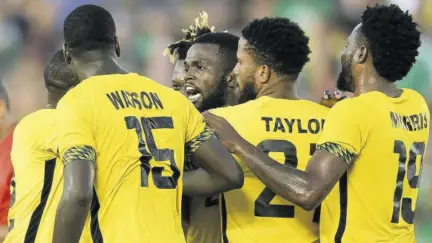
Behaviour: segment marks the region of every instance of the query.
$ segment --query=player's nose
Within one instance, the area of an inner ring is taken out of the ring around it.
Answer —
[[[191,81],[196,80],[196,78],[190,71],[186,73],[184,78],[185,80],[185,84]]]

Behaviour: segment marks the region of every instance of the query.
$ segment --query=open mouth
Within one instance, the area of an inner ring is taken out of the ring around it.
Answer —
[[[186,94],[187,98],[193,103],[194,103],[202,96],[198,89],[195,87],[191,85],[186,84],[185,86]]]

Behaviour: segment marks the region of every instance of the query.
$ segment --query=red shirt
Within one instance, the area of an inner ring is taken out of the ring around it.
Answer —
[[[10,195],[10,182],[12,178],[13,171],[10,154],[12,146],[13,131],[12,129],[4,140],[0,142],[0,225],[7,225],[7,215],[9,207]]]

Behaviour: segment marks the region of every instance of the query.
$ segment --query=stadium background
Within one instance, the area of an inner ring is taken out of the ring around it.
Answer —
[[[160,55],[166,46],[181,37],[181,29],[190,25],[199,11],[206,10],[209,14],[209,24],[216,26],[217,31],[225,30],[238,34],[242,27],[252,18],[275,15],[288,17],[299,23],[311,38],[311,62],[307,64],[300,78],[299,87],[301,96],[314,100],[319,100],[323,90],[334,88],[335,80],[340,69],[340,53],[344,47],[347,35],[358,22],[359,16],[367,4],[394,2],[398,4],[404,9],[411,11],[421,26],[423,44],[415,67],[399,86],[412,88],[420,92],[432,106],[432,0],[311,0],[305,1],[293,0],[133,0],[3,0],[0,3],[0,72],[10,96],[12,113],[18,119],[46,105],[46,93],[43,82],[43,70],[47,61],[62,45],[62,27],[65,16],[78,5],[92,3],[106,7],[113,15],[116,21],[122,50],[121,63],[131,71],[146,75],[169,86],[172,68],[167,58]],[[419,201],[416,214],[417,232],[419,243],[430,242],[432,235],[432,157],[425,158]],[[432,143],[429,143],[429,152],[431,151]]]

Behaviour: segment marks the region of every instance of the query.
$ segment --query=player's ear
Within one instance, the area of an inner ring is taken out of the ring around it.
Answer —
[[[366,62],[368,55],[368,50],[366,46],[365,45],[361,45],[360,48],[357,49],[355,53],[354,58],[357,63],[362,63]]]
[[[117,57],[120,57],[120,42],[118,37],[116,35],[115,37],[115,44],[114,42],[115,46],[115,50]]]
[[[270,69],[267,65],[263,65],[258,68],[258,81],[261,83],[267,83],[270,78],[271,72],[270,73]]]
[[[237,84],[237,77],[233,72],[229,74],[226,77],[227,84],[229,88],[235,88]]]
[[[66,43],[64,43],[62,49],[63,54],[65,61],[67,64],[71,64],[71,60],[72,60],[69,47],[68,46]]]

